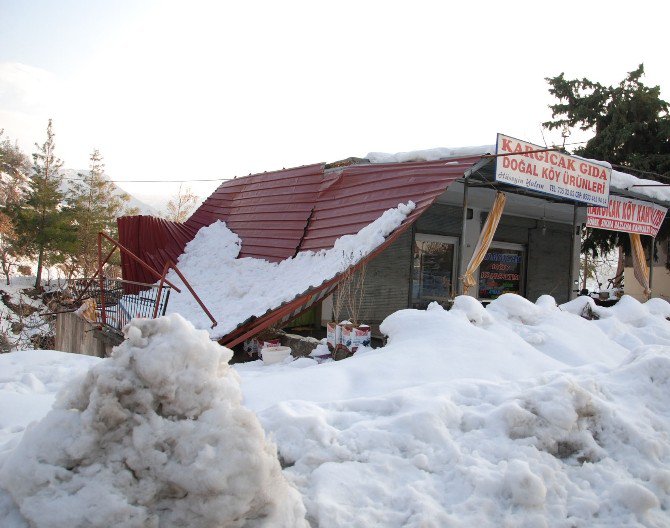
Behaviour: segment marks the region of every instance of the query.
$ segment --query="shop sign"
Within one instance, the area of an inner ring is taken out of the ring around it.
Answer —
[[[587,222],[587,227],[647,235],[655,237],[658,232],[667,212],[666,208],[652,203],[616,196],[610,196],[608,207],[588,207]]]
[[[568,199],[568,200],[600,206],[607,206],[611,176],[611,168],[556,151],[550,151],[543,147],[519,140],[502,134],[497,135],[495,177],[497,181]]]

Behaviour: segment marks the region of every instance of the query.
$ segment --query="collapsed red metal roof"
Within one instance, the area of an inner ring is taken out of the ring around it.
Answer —
[[[324,163],[258,174],[226,181],[201,205],[185,223],[187,227],[197,230],[218,220],[224,220],[228,228],[237,234],[242,241],[240,257],[264,258],[270,261],[278,261],[294,256],[301,242],[306,225],[318,195],[324,172]]]
[[[452,182],[460,178],[481,157],[477,156],[437,161],[354,165],[330,169],[318,164],[238,178],[224,182],[195,212],[183,225],[149,217],[126,217],[119,219],[119,235],[121,243],[160,270],[169,257],[175,262],[187,243],[200,228],[221,219],[242,241],[240,257],[252,257],[278,261],[294,256],[298,251],[330,249],[338,238],[355,233],[381,216],[384,211],[411,200],[417,206],[401,226],[387,238],[384,244],[364,260],[368,260],[390,244],[422,214]],[[293,301],[268,311],[265,315],[244,322],[220,341],[230,347],[271,325],[288,321],[321,299],[336,287],[339,276],[315,288],[299,293]],[[122,267],[124,279],[142,282],[153,282],[142,275],[143,270],[124,261]]]
[[[176,263],[179,257],[184,251],[185,246],[197,234],[197,229],[180,223],[150,216],[139,215],[118,218],[117,222],[119,234],[119,240],[124,246],[160,272],[168,260]],[[158,279],[122,252],[121,257],[122,275],[124,279],[148,284],[154,284]]]

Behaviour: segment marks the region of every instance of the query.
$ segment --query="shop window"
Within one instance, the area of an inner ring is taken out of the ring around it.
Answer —
[[[436,301],[444,305],[451,298],[454,285],[457,247],[457,238],[423,234],[416,234],[414,241],[412,279],[412,308],[425,308],[431,302]]]
[[[479,299],[484,300],[492,300],[505,293],[514,293],[524,295],[524,283],[525,251],[523,246],[515,244],[506,244],[493,242],[480,265],[479,284]]]

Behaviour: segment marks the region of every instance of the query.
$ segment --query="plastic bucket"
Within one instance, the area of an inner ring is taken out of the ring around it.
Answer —
[[[271,364],[278,363],[282,361],[286,358],[291,354],[291,348],[286,346],[280,346],[276,347],[272,347],[266,348],[261,349],[260,354],[263,361],[265,365]]]

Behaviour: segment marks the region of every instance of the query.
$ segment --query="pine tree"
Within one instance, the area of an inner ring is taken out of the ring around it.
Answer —
[[[47,138],[43,145],[35,144],[37,151],[33,155],[32,173],[29,179],[27,197],[22,207],[15,208],[16,230],[19,242],[29,254],[37,258],[37,266],[35,288],[41,287],[42,271],[45,263],[54,264],[62,254],[63,248],[73,239],[69,222],[61,207],[63,196],[60,187],[62,180],[60,173],[63,163],[56,156],[52,120],[48,119]]]
[[[574,149],[574,153],[584,157],[608,161],[624,172],[630,172],[645,178],[670,183],[670,119],[668,103],[660,98],[660,87],[647,87],[641,80],[645,68],[640,64],[637,69],[629,73],[622,82],[614,86],[607,86],[585,79],[566,80],[563,73],[555,77],[546,79],[550,86],[549,92],[560,101],[550,106],[553,120],[542,124],[549,129],[557,129],[579,127],[582,131],[593,131],[593,137],[582,147]],[[594,229],[588,229],[583,241],[582,250],[596,256],[600,253],[606,254],[617,246],[628,247],[628,237],[623,233]],[[670,224],[667,218],[658,237],[667,237]]]
[[[6,284],[10,285],[10,276],[12,268],[16,266],[22,254],[21,248],[16,239],[14,214],[24,200],[27,189],[27,175],[29,168],[29,160],[16,144],[6,138],[0,142],[0,267],[5,277]],[[0,140],[5,132],[0,129]]]
[[[27,190],[28,173],[30,165],[27,157],[20,149],[16,143],[12,143],[9,138],[1,139],[4,134],[4,130],[0,129],[0,210],[4,210],[22,201]]]
[[[636,70],[629,72],[626,78],[616,86],[605,86],[587,79],[566,80],[563,73],[556,77],[546,79],[551,86],[549,90],[560,102],[550,106],[553,118],[561,117],[543,124],[548,128],[577,127],[594,132],[594,136],[582,147],[575,150],[577,155],[604,160],[627,169],[652,172],[670,176],[670,121],[668,103],[660,98],[660,86],[648,87],[640,80],[645,70],[641,63]]]
[[[90,162],[88,174],[79,173],[80,181],[76,181],[70,184],[67,200],[68,210],[75,221],[76,241],[68,259],[68,275],[81,274],[85,276],[91,276],[97,268],[97,238],[99,232],[103,232],[114,238],[118,238],[116,218],[124,214],[131,214],[135,212],[127,207],[130,196],[125,193],[119,193],[117,187],[105,177],[103,159],[99,151],[95,149],[90,156]]]
[[[9,216],[0,211],[0,267],[5,277],[6,284],[10,285],[10,276],[12,268],[17,264],[17,246],[15,243],[15,234],[13,224]]]

